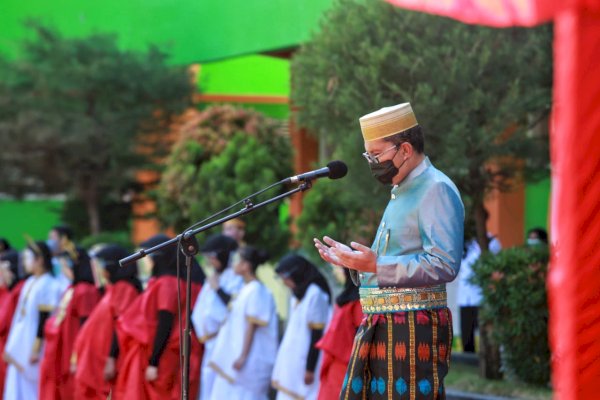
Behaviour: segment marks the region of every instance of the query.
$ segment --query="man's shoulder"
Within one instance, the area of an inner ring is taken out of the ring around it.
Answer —
[[[450,189],[460,197],[459,191],[457,187],[453,181],[444,173],[436,168],[431,164],[424,174],[428,183],[430,190],[445,190]]]

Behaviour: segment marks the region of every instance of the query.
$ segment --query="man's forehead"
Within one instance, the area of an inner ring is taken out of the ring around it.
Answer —
[[[364,144],[365,149],[367,152],[376,154],[392,146],[392,143],[386,141],[382,139],[377,139],[379,140],[365,141]]]

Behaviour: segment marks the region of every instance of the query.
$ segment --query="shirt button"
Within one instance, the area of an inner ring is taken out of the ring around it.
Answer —
[[[396,195],[394,194],[393,195],[392,193],[391,198],[393,201],[396,197]]]
[[[361,281],[362,280],[364,279],[364,273],[359,273],[359,277]]]

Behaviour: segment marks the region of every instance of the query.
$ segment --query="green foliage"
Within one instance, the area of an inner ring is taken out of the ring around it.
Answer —
[[[167,66],[167,55],[155,47],[150,47],[147,52],[139,53],[119,50],[115,36],[96,34],[81,38],[66,38],[54,30],[36,23],[28,23],[34,38],[24,43],[20,59],[0,61],[0,140],[4,145],[0,157],[3,167],[0,171],[0,190],[17,195],[36,192],[51,193],[68,192],[86,204],[91,230],[97,232],[101,229],[98,212],[100,200],[108,194],[118,196],[133,182],[135,169],[142,167],[147,158],[159,154],[163,143],[157,143],[156,136],[167,132],[172,117],[184,109],[190,102],[193,87],[186,68]]]
[[[215,106],[200,113],[192,128],[188,127],[174,147],[161,180],[157,195],[159,202],[159,216],[165,224],[181,230],[189,225],[231,205],[257,191],[290,175],[291,171],[291,150],[288,138],[282,135],[277,122],[252,111],[225,106]],[[245,239],[248,243],[268,249],[274,257],[287,249],[289,237],[288,221],[279,222],[279,205],[272,205],[242,217],[247,222]],[[282,192],[282,187],[268,192],[253,203]],[[239,206],[229,212],[237,211],[244,207]]]
[[[132,213],[131,204],[123,202],[119,199],[112,198],[112,196],[107,196],[100,200],[99,209],[99,213],[102,217],[102,225],[103,231],[111,232],[112,231],[125,231],[129,230],[129,225]],[[73,230],[76,238],[86,237],[91,235],[89,223],[89,217],[84,203],[80,199],[70,196],[65,202],[61,212],[61,216],[60,220],[69,225]]]
[[[546,285],[549,259],[548,248],[544,247],[515,248],[501,251],[498,255],[484,254],[474,266],[473,282],[482,288],[483,297],[480,318],[492,323],[494,336],[503,349],[503,357],[509,370],[515,374],[517,378],[529,383],[546,385],[550,378],[550,353],[548,341],[548,312]]]
[[[512,182],[522,174],[514,159],[523,158],[526,176],[548,171],[547,131],[539,121],[545,121],[550,109],[552,80],[551,31],[548,26],[531,29],[514,28],[500,30],[462,24],[445,18],[403,10],[384,2],[367,2],[356,0],[341,0],[325,16],[318,32],[295,56],[293,62],[293,102],[298,108],[299,124],[308,128],[324,142],[326,157],[343,159],[349,166],[348,178],[339,183],[336,201],[345,205],[359,221],[351,221],[362,227],[369,224],[370,215],[361,216],[360,208],[381,209],[388,199],[389,190],[373,180],[361,154],[364,150],[358,118],[381,107],[410,101],[426,136],[426,151],[435,166],[450,176],[475,210],[482,207],[484,194],[492,188],[507,190]],[[324,214],[325,205],[310,199],[319,195],[313,192],[306,197],[311,206],[305,209],[305,220],[335,221],[337,216]],[[342,223],[334,229],[340,234],[350,227]],[[477,233],[485,237],[485,231]]]
[[[84,248],[89,249],[96,245],[103,244],[117,244],[122,246],[129,250],[133,250],[133,245],[132,245],[129,231],[106,231],[96,235],[91,235],[84,238],[79,244]]]

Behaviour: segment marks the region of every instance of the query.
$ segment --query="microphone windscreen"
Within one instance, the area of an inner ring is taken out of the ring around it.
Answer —
[[[343,177],[347,175],[348,170],[347,165],[342,161],[338,160],[327,163],[327,167],[329,168],[329,172],[328,177],[331,179],[338,179]]]

